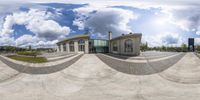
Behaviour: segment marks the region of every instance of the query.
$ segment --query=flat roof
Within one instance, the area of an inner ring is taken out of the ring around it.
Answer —
[[[141,37],[142,35],[142,33],[132,33],[130,34],[123,34],[123,35],[110,39],[112,40],[110,41],[115,40],[128,37]]]
[[[71,37],[67,37],[67,38],[63,40],[58,42],[57,44],[62,42],[74,39],[81,38],[89,38],[91,37],[87,34],[84,34],[80,35],[76,35]]]

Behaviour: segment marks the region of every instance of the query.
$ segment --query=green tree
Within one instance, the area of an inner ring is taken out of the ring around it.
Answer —
[[[181,46],[182,52],[187,52],[187,45],[183,43]]]
[[[200,52],[200,45],[197,45],[196,47],[196,51],[199,52]]]
[[[148,45],[146,41],[146,44],[141,44],[140,49],[142,50],[140,51],[144,51],[148,50]]]
[[[166,47],[164,45],[161,47],[161,51],[166,51]]]

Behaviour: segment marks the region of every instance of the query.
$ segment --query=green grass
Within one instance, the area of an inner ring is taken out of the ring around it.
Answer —
[[[10,55],[11,56],[6,56],[8,57],[15,60],[27,62],[32,63],[42,63],[47,62],[47,59],[43,57],[38,57],[24,56]]]
[[[42,55],[40,54],[42,53],[35,51],[24,51],[22,52],[17,52],[18,56],[19,55],[32,56]]]

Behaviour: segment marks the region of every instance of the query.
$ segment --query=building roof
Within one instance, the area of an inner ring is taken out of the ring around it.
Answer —
[[[143,35],[140,33],[132,33],[128,34],[122,34],[122,35],[111,39],[111,41],[124,38],[131,37],[141,37]]]
[[[63,40],[58,42],[57,44],[60,43],[70,40],[80,38],[89,38],[91,37],[87,34],[84,34],[80,35],[76,35],[71,37],[67,37],[67,38]]]

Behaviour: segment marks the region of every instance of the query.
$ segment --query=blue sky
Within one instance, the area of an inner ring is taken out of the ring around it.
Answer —
[[[179,46],[183,43],[187,43],[187,39],[190,37],[196,38],[196,43],[200,43],[200,39],[198,39],[200,36],[200,14],[199,3],[195,0],[191,1],[183,0],[167,0],[169,1],[151,0],[155,2],[151,2],[148,0],[143,0],[139,1],[127,0],[119,1],[121,0],[100,0],[102,1],[87,0],[83,1],[61,0],[59,2],[55,0],[45,0],[41,1],[37,0],[32,1],[20,0],[15,0],[7,1],[2,0],[0,6],[0,45],[12,45],[22,47],[26,47],[30,45],[34,47],[54,47],[55,43],[69,36],[83,34],[89,32],[92,38],[102,38],[107,39],[107,31],[112,31],[114,37],[123,34],[127,34],[131,32],[136,33],[142,33],[142,42],[148,42],[149,46],[159,46],[163,45],[172,46]]]

